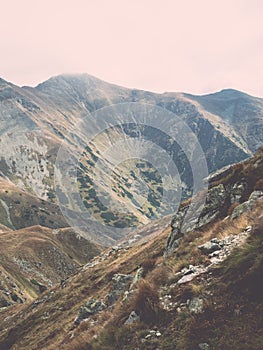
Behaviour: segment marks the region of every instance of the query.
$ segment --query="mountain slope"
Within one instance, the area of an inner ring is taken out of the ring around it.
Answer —
[[[160,193],[161,183],[153,168],[143,161],[120,164],[115,170],[110,189],[102,183],[98,184],[98,194],[94,192],[94,182],[90,175],[98,161],[103,158],[102,153],[110,146],[112,141],[125,138],[118,129],[109,131],[94,143],[87,144],[82,122],[88,114],[108,105],[133,102],[156,106],[171,111],[187,123],[197,136],[207,159],[209,173],[224,166],[245,159],[262,143],[263,107],[263,100],[232,90],[226,90],[212,95],[196,96],[180,93],[170,93],[158,94],[145,91],[124,88],[104,82],[86,74],[82,75],[63,75],[52,78],[34,88],[28,87],[21,88],[3,80],[0,81],[0,117],[1,123],[0,136],[0,170],[2,175],[26,191],[44,200],[56,202],[54,182],[54,166],[59,148],[63,140],[67,140],[69,149],[80,149],[84,144],[87,146],[80,159],[78,170],[78,190],[85,206],[96,218],[104,223],[119,227],[148,223],[160,202]],[[191,196],[193,183],[191,169],[184,153],[176,143],[171,144],[165,135],[158,135],[150,128],[140,129],[141,137],[155,142],[169,154],[172,154],[182,180],[182,198]],[[129,181],[146,182],[150,194],[144,198],[138,197]],[[59,182],[56,186],[57,193],[67,199],[69,210],[76,206],[74,192],[70,199],[64,188],[64,184]],[[116,215],[114,209],[126,207],[128,213],[125,217]],[[125,129],[125,136],[134,137],[137,126]],[[108,198],[107,205],[100,202],[99,193]],[[150,148],[144,152],[151,155]],[[144,203],[142,207],[138,206],[143,199]],[[50,225],[41,221],[41,225]]]
[[[159,348],[168,350],[181,349],[185,350],[230,348],[234,350],[262,349],[262,343],[262,285],[260,277],[262,273],[262,230],[263,226],[262,209],[262,174],[263,154],[261,150],[252,158],[241,164],[233,165],[230,172],[225,171],[211,179],[210,191],[219,186],[231,186],[231,193],[239,198],[239,202],[234,207],[229,201],[219,216],[213,218],[214,206],[207,207],[208,217],[213,219],[185,234],[176,249],[168,256],[163,256],[164,251],[169,245],[168,237],[173,231],[173,226],[167,228],[164,220],[158,226],[153,222],[145,229],[151,231],[158,228],[151,240],[143,240],[135,246],[117,246],[106,250],[83,267],[73,276],[67,279],[62,287],[56,286],[49,290],[33,303],[15,308],[3,309],[0,324],[0,349],[28,349],[105,350],[116,349],[125,350],[137,348],[142,350]],[[234,184],[239,185],[241,179],[248,185],[243,194],[237,193]],[[246,202],[256,191],[259,196],[252,202]],[[216,201],[215,205],[221,207],[220,201]],[[221,199],[220,192],[214,198]]]
[[[87,262],[100,253],[101,247],[92,243],[77,235],[72,229],[68,228],[53,230],[39,226],[35,226],[15,231],[9,230],[0,233],[0,274],[1,284],[0,293],[1,307],[9,307],[17,303],[24,303],[34,299],[41,293],[75,273],[81,265]]]

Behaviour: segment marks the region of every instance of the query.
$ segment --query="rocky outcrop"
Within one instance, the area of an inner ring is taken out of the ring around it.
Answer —
[[[190,212],[190,205],[185,206],[180,209],[179,210],[173,219],[171,224],[172,230],[168,238],[166,246],[165,255],[166,256],[172,253],[179,245],[182,239],[186,233],[196,230],[214,221],[214,220],[227,215],[227,211],[231,204],[240,202],[246,190],[246,183],[244,179],[241,181],[228,185],[220,184],[209,189],[207,193],[204,206],[201,211],[200,216],[197,215],[199,203],[198,198],[194,199],[193,205]],[[243,213],[252,209],[258,199],[263,196],[263,191],[253,191],[247,201],[242,203],[235,208],[231,217],[235,219]],[[217,242],[210,242],[200,249],[211,251],[218,250]]]
[[[134,278],[134,276],[129,274],[130,275],[120,274],[115,274],[112,279],[112,283],[113,285],[111,290],[109,294],[108,295],[108,303],[111,304],[115,303],[117,301],[121,294],[128,290],[129,285],[133,282]]]
[[[218,264],[225,260],[231,253],[233,249],[243,244],[246,240],[248,236],[252,229],[250,225],[243,231],[236,235],[230,235],[226,237],[221,240],[214,238],[209,241],[198,247],[203,254],[208,256],[210,262],[205,265],[199,265],[195,266],[191,265],[182,269],[178,274],[179,278],[176,284],[183,284],[187,283],[191,281],[198,276],[205,273],[209,271],[213,266]]]
[[[206,254],[210,254],[216,251],[222,250],[221,249],[223,244],[216,238],[213,239],[198,247],[202,252]]]
[[[237,206],[234,210],[231,216],[232,219],[236,219],[237,218],[242,214],[247,211],[252,209],[259,198],[263,196],[263,192],[261,191],[256,191],[252,192],[248,200]]]
[[[168,238],[166,249],[166,254],[168,254],[175,250],[179,245],[181,240],[186,233],[202,227],[203,226],[211,222],[222,215],[222,211],[230,197],[231,190],[227,189],[223,184],[221,184],[208,190],[206,197],[204,206],[199,216],[196,218],[196,211],[197,213],[201,202],[198,198],[194,199],[193,205],[195,205],[191,207],[191,213],[189,212],[190,208],[190,205],[185,206],[180,209],[179,210],[173,219],[171,224],[172,228],[172,231]]]
[[[21,304],[27,301],[25,294],[21,289],[19,285],[15,281],[15,280],[8,275],[2,271],[0,270],[0,310],[2,309],[1,308],[5,308],[11,306],[15,304]]]
[[[98,313],[106,308],[106,306],[103,301],[91,299],[85,305],[80,308],[78,315],[75,320],[73,324],[78,325],[83,321],[89,318],[89,317]]]

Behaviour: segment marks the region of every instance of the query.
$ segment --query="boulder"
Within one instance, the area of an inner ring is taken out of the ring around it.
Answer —
[[[246,183],[245,181],[241,181],[243,182],[236,183],[232,185],[232,186],[228,188],[228,190],[230,194],[230,200],[231,204],[235,203],[239,203],[245,191],[246,187]]]
[[[205,343],[202,343],[198,344],[199,349],[202,350],[209,350],[210,347],[209,344]]]
[[[220,216],[223,208],[229,196],[229,194],[225,188],[223,184],[210,188],[206,195],[205,203],[203,207],[201,206],[203,202],[201,196],[199,201],[197,197],[194,197],[192,206],[186,206],[180,209],[177,213],[173,219],[171,224],[172,230],[168,238],[166,246],[165,256],[166,256],[173,252],[179,245],[184,235],[187,233],[200,228],[205,225],[211,222]]]
[[[248,200],[249,201],[244,202],[236,207],[235,208],[231,216],[232,219],[236,219],[237,218],[241,215],[247,211],[252,210],[257,200],[263,196],[263,192],[261,191],[256,191],[252,192]]]
[[[222,249],[221,245],[217,243],[214,243],[212,240],[207,242],[202,245],[198,246],[199,250],[203,253],[207,255],[208,255],[216,251],[218,251]]]
[[[141,267],[139,267],[134,277],[130,286],[130,290],[131,290],[135,287],[142,277],[143,275],[143,268]]]
[[[0,298],[0,308],[8,307],[12,305],[12,303],[11,303],[4,298]]]
[[[115,274],[112,279],[113,286],[109,294],[108,295],[108,302],[111,304],[117,301],[121,294],[128,290],[129,286],[133,281],[134,279],[133,275],[117,274]]]
[[[193,298],[193,299],[189,301],[189,303],[188,307],[190,312],[192,313],[199,314],[197,313],[202,313],[203,311],[203,299],[196,297]]]
[[[195,196],[191,205],[186,205],[180,208],[172,220],[171,225],[172,230],[168,238],[164,255],[167,256],[178,248],[185,234],[200,228],[220,217],[229,204],[239,203],[246,190],[246,182],[242,179],[240,182],[228,185],[219,184],[218,186],[211,187],[206,194],[205,203],[202,208],[202,195]],[[254,191],[250,196],[248,201],[240,204],[233,210],[232,219],[236,218],[246,211],[252,209],[257,199],[263,196],[263,191]],[[217,248],[215,245],[212,250]],[[198,196],[200,196],[200,202]]]
[[[132,311],[129,316],[127,320],[126,320],[124,324],[132,324],[136,322],[140,321],[140,315],[139,317],[135,311]]]
[[[98,313],[106,308],[106,306],[103,301],[91,299],[91,300],[86,303],[86,305],[81,307],[79,311],[78,315],[75,320],[74,323],[76,325],[80,324],[82,321],[87,319],[91,316]]]

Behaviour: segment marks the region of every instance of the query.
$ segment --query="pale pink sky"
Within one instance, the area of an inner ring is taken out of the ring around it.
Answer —
[[[0,76],[19,85],[35,85],[51,76],[63,73],[88,73],[107,81],[126,86],[161,92],[166,91],[183,91],[201,94],[229,87],[239,89],[263,98],[263,0],[257,0],[121,0],[11,0],[7,1],[1,0],[0,41]]]

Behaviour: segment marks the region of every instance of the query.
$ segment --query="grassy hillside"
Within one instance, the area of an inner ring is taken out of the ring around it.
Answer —
[[[2,306],[14,306],[18,303],[24,303],[32,300],[49,288],[59,283],[76,272],[81,265],[87,262],[100,253],[101,247],[84,239],[83,237],[78,237],[75,232],[68,228],[58,230],[54,232],[53,230],[39,226],[35,226],[15,231],[9,230],[0,232],[0,279],[1,283],[0,292],[0,305],[2,301]]]
[[[202,227],[183,236],[179,246],[172,254],[164,257],[165,246],[172,228],[163,220],[146,225],[145,230],[152,233],[148,240],[141,227],[138,232],[142,238],[132,247],[126,243],[110,248],[102,252],[80,268],[75,274],[69,277],[60,285],[55,285],[30,302],[2,308],[0,326],[0,350],[34,350],[38,349],[53,350],[134,350],[176,350],[216,350],[220,349],[247,350],[261,350],[263,344],[262,323],[263,305],[262,294],[263,251],[262,247],[263,219],[262,213],[263,207],[262,196],[251,207],[243,205],[254,190],[261,191],[263,150],[241,165],[234,166],[219,175],[214,175],[211,179],[211,186],[222,184],[227,185],[244,181],[247,185],[240,202],[244,210],[234,219],[232,214],[236,207],[227,202],[221,216]],[[69,249],[70,243],[65,238],[63,250]],[[60,237],[58,233],[55,244],[59,245]],[[72,256],[73,260],[77,260],[77,256]],[[15,234],[9,231],[8,235]]]

